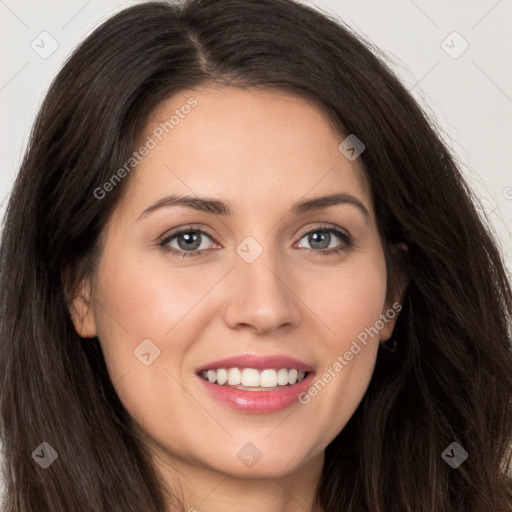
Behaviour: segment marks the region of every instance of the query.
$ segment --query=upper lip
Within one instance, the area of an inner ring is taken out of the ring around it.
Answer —
[[[277,354],[273,355],[242,354],[241,355],[215,360],[196,368],[196,373],[206,370],[224,368],[252,368],[260,370],[273,368],[276,369],[284,368],[295,369],[306,372],[313,372],[314,368],[310,365],[297,359],[284,355]]]

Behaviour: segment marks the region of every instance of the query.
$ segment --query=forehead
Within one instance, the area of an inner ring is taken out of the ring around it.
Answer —
[[[256,200],[263,206],[269,197],[292,202],[304,197],[341,191],[359,196],[371,212],[371,207],[367,181],[362,168],[357,161],[351,162],[337,148],[343,139],[334,131],[326,115],[309,101],[286,92],[226,87],[220,88],[211,87],[203,89],[183,91],[160,103],[151,113],[134,149],[147,145],[152,147],[138,163],[128,186],[131,198],[137,202],[147,201],[164,192],[173,192],[226,197],[231,201],[249,205]]]

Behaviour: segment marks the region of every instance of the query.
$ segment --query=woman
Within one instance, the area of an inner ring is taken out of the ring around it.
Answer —
[[[190,0],[182,5],[148,3],[128,8],[105,22],[80,45],[55,79],[41,109],[7,208],[1,246],[1,412],[7,511],[285,511],[466,512],[509,511],[512,501],[510,469],[512,369],[510,321],[512,293],[496,243],[477,213],[472,196],[453,159],[413,99],[382,62],[343,25],[291,0]]]

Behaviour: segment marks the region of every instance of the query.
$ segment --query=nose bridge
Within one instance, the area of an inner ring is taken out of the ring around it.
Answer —
[[[238,246],[236,250],[238,257],[236,264],[236,269],[243,278],[243,282],[252,287],[253,291],[261,289],[264,291],[270,286],[273,288],[283,286],[282,279],[280,275],[283,271],[280,258],[271,242],[271,237],[267,236],[262,244],[253,237],[249,236]]]
[[[262,237],[248,236],[236,247],[236,257],[231,278],[234,283],[230,290],[226,314],[226,320],[232,326],[242,323],[251,325],[259,330],[269,330],[284,324],[296,321],[296,314],[292,293],[287,282],[282,258],[275,252],[272,240],[272,235]]]

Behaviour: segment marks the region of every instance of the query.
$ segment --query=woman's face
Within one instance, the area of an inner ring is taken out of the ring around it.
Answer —
[[[226,88],[184,92],[161,104],[149,120],[136,149],[145,144],[148,150],[131,173],[126,192],[103,232],[104,248],[95,272],[85,284],[84,295],[75,301],[74,324],[83,337],[98,336],[112,383],[147,444],[161,462],[205,469],[242,476],[279,477],[304,468],[322,465],[324,450],[350,419],[367,389],[374,367],[379,342],[390,337],[396,318],[388,318],[393,299],[386,300],[386,272],[384,255],[373,209],[357,159],[351,162],[338,148],[342,140],[334,134],[320,112],[305,101],[283,93]],[[248,356],[281,356],[263,361],[244,360],[216,364],[219,359]],[[165,198],[171,195],[193,197],[196,203],[167,205]],[[214,370],[207,377],[230,380],[225,384],[207,382],[200,374],[202,369]],[[340,193],[341,201],[311,203],[313,199]],[[200,198],[215,202],[214,206],[201,208]],[[303,376],[294,370],[310,370],[299,383],[288,384]],[[238,376],[249,390],[235,389]],[[177,113],[173,125],[160,125]],[[189,232],[171,236],[182,228]]]

